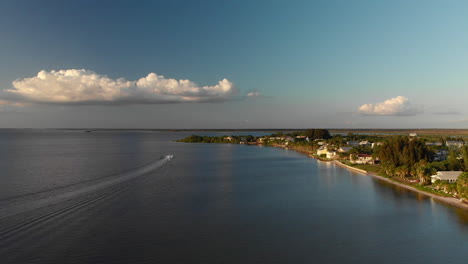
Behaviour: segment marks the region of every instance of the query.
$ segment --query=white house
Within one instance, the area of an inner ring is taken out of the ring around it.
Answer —
[[[337,156],[337,152],[335,151],[327,151],[326,156],[328,159],[333,159]]]
[[[425,142],[426,146],[442,146],[442,143],[440,142],[426,142],[426,144]]]
[[[357,155],[356,159],[353,159],[353,154],[350,154],[350,162],[356,164],[374,164],[374,160],[371,155],[367,154],[357,154],[356,157]]]
[[[436,175],[432,175],[431,178],[431,182],[433,183],[438,180],[443,181],[448,181],[446,182],[452,183],[456,182],[459,176],[462,172],[463,171],[438,171]]]
[[[233,140],[233,137],[229,136],[227,137],[225,137],[224,140],[231,141]]]
[[[365,145],[364,146],[370,145],[372,144],[368,141],[367,140],[359,142],[359,145],[361,146]]]
[[[417,137],[418,136],[417,133],[410,133],[409,136],[412,137]]]
[[[371,147],[373,148],[377,146],[383,145],[383,142],[374,142],[376,143],[371,143]]]
[[[446,145],[449,147],[462,147],[464,145],[464,141],[446,141]]]
[[[321,147],[317,150],[317,154],[318,156],[325,155],[329,152],[328,151],[327,147]]]

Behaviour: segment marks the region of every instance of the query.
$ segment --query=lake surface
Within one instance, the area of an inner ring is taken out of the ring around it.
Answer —
[[[0,130],[0,207],[32,203],[46,198],[53,202],[55,197],[116,179],[129,172],[153,164],[166,154],[176,155],[174,159],[148,173],[104,189],[97,190],[69,200],[52,203],[42,208],[29,210],[8,217],[0,215],[0,263],[426,263],[468,263],[468,212],[446,205],[370,177],[352,172],[329,163],[320,162],[293,151],[266,147],[220,144],[189,144],[172,142],[191,134],[186,132],[114,131],[97,131],[93,132],[49,130]]]

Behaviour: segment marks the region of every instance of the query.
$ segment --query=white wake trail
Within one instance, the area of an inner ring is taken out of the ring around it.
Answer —
[[[111,178],[93,185],[81,187],[81,188],[67,192],[36,200],[15,202],[4,206],[0,208],[0,219],[21,213],[66,201],[82,195],[98,191],[114,185],[120,184],[146,174],[162,166],[168,162],[173,158],[173,155],[168,155],[153,163]]]

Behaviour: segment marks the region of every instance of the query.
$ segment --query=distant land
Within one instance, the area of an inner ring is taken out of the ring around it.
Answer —
[[[436,128],[412,129],[386,129],[374,128],[370,129],[342,128],[327,128],[332,133],[353,133],[376,134],[403,134],[416,133],[422,135],[431,135],[468,136],[468,129],[440,129]],[[172,132],[249,132],[253,131],[276,132],[285,132],[302,131],[308,128],[271,128],[267,129],[263,128],[235,129],[231,128],[221,129],[189,129],[191,128],[183,129],[161,129],[139,128],[50,128],[50,130],[81,130],[104,131],[149,131]],[[1,128],[5,130],[9,128]]]

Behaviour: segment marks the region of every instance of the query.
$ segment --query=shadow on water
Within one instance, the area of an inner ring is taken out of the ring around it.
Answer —
[[[414,206],[415,203],[417,203],[421,206],[431,207],[433,211],[443,210],[447,211],[448,215],[456,221],[464,231],[465,229],[468,234],[468,211],[463,209],[452,206],[428,196],[423,194],[412,191],[390,183],[377,179],[373,178],[372,183],[376,190],[383,196],[385,200],[390,201],[398,206]]]

